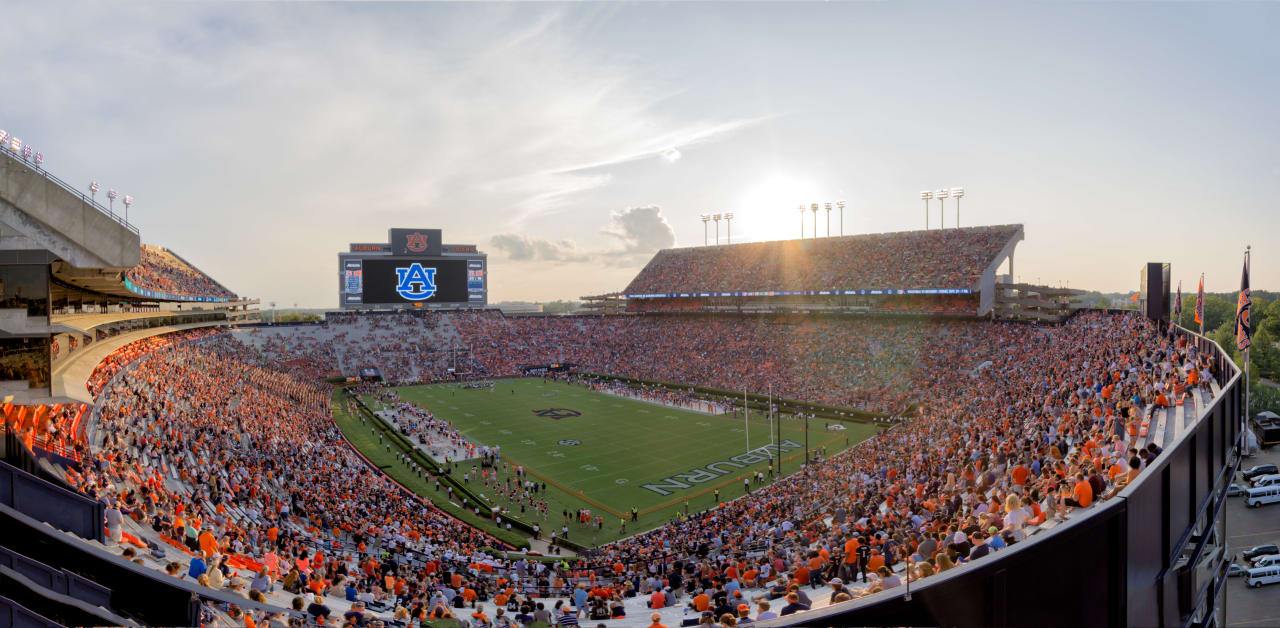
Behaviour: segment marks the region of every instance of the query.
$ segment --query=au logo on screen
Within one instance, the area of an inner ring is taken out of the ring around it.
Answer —
[[[414,262],[408,267],[399,267],[395,269],[397,280],[396,291],[403,298],[413,301],[420,301],[428,299],[435,295],[437,288],[435,280],[437,268],[425,268],[419,263]]]
[[[429,244],[428,236],[419,232],[415,232],[406,235],[406,249],[411,252],[420,253],[426,250]]]

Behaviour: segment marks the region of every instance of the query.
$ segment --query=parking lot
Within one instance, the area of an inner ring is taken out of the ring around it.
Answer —
[[[1273,504],[1251,509],[1245,506],[1242,497],[1232,497],[1227,505],[1228,547],[1228,557],[1252,547],[1265,544],[1280,544],[1280,504]],[[1227,609],[1226,618],[1228,626],[1280,626],[1280,584],[1263,586],[1257,589],[1250,589],[1245,585],[1243,577],[1230,578],[1227,587]],[[1255,465],[1269,463],[1280,465],[1280,447],[1273,447],[1268,450],[1262,450],[1252,459],[1246,458],[1240,465],[1243,470]],[[1241,483],[1237,475],[1236,483]]]

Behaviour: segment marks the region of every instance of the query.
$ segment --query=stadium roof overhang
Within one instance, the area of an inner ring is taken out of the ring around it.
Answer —
[[[124,274],[128,268],[78,268],[61,261],[54,261],[51,266],[52,280],[50,287],[50,298],[56,302],[65,299],[87,302],[106,301],[113,302],[128,301],[132,302],[157,300],[143,298],[127,289],[124,280]]]

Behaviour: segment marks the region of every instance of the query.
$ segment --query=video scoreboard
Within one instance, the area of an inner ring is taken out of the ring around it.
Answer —
[[[433,309],[480,308],[487,306],[487,256],[471,244],[447,244],[442,241],[441,230],[391,228],[386,243],[351,243],[348,252],[339,252],[339,306],[343,309],[390,309],[423,308]]]

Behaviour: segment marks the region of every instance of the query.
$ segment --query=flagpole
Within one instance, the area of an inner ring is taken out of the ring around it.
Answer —
[[[1202,304],[1203,294],[1203,289],[1204,273],[1202,272],[1199,285],[1197,305],[1197,314],[1199,319],[1200,331],[1200,335],[1204,337],[1204,314],[1200,311],[1203,306]]]
[[[1245,392],[1244,411],[1242,414],[1241,434],[1244,438],[1244,431],[1248,429],[1248,422],[1250,415],[1250,376],[1251,370],[1250,363],[1251,341],[1246,346],[1243,356],[1245,371]],[[1245,276],[1249,277],[1250,273],[1251,257],[1251,245],[1246,245],[1245,258]],[[1244,332],[1247,339],[1251,329],[1245,329]],[[1249,307],[1251,310],[1251,285],[1249,298],[1250,302]],[[1250,313],[1250,328],[1251,326],[1251,311]]]
[[[1183,311],[1181,288],[1181,281],[1180,279],[1177,293],[1178,297],[1178,302],[1176,306],[1177,311],[1178,315],[1178,326],[1181,327],[1182,319],[1182,309]]]

